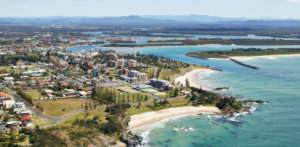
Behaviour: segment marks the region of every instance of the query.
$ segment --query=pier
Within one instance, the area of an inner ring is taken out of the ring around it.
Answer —
[[[255,66],[249,65],[239,61],[232,58],[229,59],[234,62],[243,66],[248,67],[254,69],[258,69],[260,68]]]

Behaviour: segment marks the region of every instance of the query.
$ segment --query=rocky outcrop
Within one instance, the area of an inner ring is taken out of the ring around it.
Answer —
[[[128,146],[132,147],[136,147],[137,145],[141,143],[143,138],[135,134],[134,134],[130,131],[125,133],[124,132],[124,137],[122,137],[121,136],[120,141],[124,143]]]
[[[250,113],[252,108],[248,106],[241,106],[239,107],[234,107],[221,109],[221,113],[224,114],[229,114],[242,113],[246,112]]]
[[[242,101],[246,104],[249,103],[259,103],[257,104],[270,103],[267,101],[257,100],[253,100],[249,99],[251,100],[246,100]]]

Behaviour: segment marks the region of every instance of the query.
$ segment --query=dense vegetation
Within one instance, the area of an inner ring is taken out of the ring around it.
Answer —
[[[167,57],[154,55],[155,54],[149,54],[147,55],[136,53],[139,54],[138,58],[136,60],[139,62],[143,63],[147,65],[150,65],[155,66],[160,68],[171,69],[173,69],[184,68],[189,67],[194,65],[187,63],[173,59]]]
[[[0,56],[0,62],[2,66],[9,66],[11,64],[15,65],[17,61],[22,60],[22,61],[35,62],[43,62],[47,61],[46,57],[43,56],[38,54],[36,55],[30,55],[26,54],[24,55],[8,55]]]
[[[109,107],[106,108],[106,112],[110,113],[111,115],[120,116],[124,116],[127,109],[128,109],[132,106],[129,104],[116,104],[116,105]]]
[[[240,103],[233,98],[231,96],[230,98],[226,97],[227,98],[223,98],[219,100],[220,101],[216,104],[216,108],[217,107],[220,109],[222,109],[234,107],[240,107],[241,105],[241,103]]]
[[[229,99],[228,97],[222,98],[224,97],[220,95],[215,93],[200,89],[193,87],[191,87],[192,93],[192,98],[189,100],[192,101],[194,105],[198,106],[199,105],[212,105],[217,107],[222,110],[223,109],[235,109],[242,106],[242,104],[235,100],[235,98],[230,97]]]
[[[117,94],[115,90],[112,90],[107,88],[103,88],[93,87],[92,90],[91,98],[97,101],[101,104],[111,104],[116,103],[116,96]]]
[[[23,91],[22,90],[18,90],[17,93],[22,99],[29,103],[29,104],[34,105],[32,98],[29,94],[27,94]]]
[[[264,49],[251,48],[247,49],[234,49],[227,51],[203,51],[187,53],[188,56],[207,59],[208,58],[226,58],[234,56],[254,56],[273,55],[281,55],[296,54],[300,54],[300,50],[299,48],[295,48],[277,49]]]
[[[20,130],[20,132],[30,136],[29,139],[29,140],[33,147],[65,147],[68,145],[65,142],[58,137],[54,135],[53,135],[48,131],[41,129],[36,128],[35,130],[23,128],[23,129]]]

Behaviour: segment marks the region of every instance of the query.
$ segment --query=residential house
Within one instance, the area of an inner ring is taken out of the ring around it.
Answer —
[[[15,103],[15,101],[11,100],[4,100],[2,103],[4,109],[8,109],[13,107]]]
[[[24,102],[18,102],[14,104],[14,111],[15,113],[19,113],[25,111],[26,110],[25,107],[26,109],[25,104]]]
[[[42,90],[42,91],[48,94],[52,94],[54,91],[50,89],[46,89]]]

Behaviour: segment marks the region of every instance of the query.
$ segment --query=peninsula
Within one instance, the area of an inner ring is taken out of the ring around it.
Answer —
[[[185,54],[188,56],[203,59],[215,59],[213,58],[222,59],[228,59],[231,57],[254,57],[261,56],[288,55],[295,55],[300,54],[300,48],[295,48],[277,49],[263,49],[253,48],[250,48],[246,49],[234,49],[227,51],[220,51],[222,50],[214,51],[204,51],[192,52]]]

